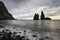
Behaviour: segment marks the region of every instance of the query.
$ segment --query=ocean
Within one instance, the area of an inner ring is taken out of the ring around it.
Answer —
[[[33,39],[37,40],[35,39],[39,40],[39,38],[43,38],[42,37],[46,40],[60,40],[60,21],[58,20],[34,20],[36,21],[30,20],[0,20],[0,25],[4,26],[5,27],[0,27],[0,31],[4,29],[8,29],[12,31],[12,32],[16,31],[17,32],[23,32],[23,30],[26,30],[27,31],[26,35],[29,35],[27,37],[31,39],[29,40],[35,40]],[[35,34],[39,37],[35,38],[31,37],[31,35],[32,35]],[[43,37],[48,36],[50,39],[46,39]],[[22,34],[24,33],[20,34],[22,36],[25,34]],[[18,35],[18,34],[17,33],[17,35]]]

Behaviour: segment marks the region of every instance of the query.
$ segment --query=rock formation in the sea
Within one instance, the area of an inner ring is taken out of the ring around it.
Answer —
[[[0,27],[5,27],[1,25],[0,25]]]
[[[39,20],[39,14],[35,14],[33,20]]]
[[[0,1],[0,20],[13,20],[14,19],[12,15],[10,14],[2,1]]]
[[[45,18],[45,16],[42,10],[41,13],[41,20],[44,20]]]
[[[43,11],[41,11],[41,20],[51,20],[51,18],[47,17],[45,19],[45,16]]]
[[[51,18],[47,17],[46,16],[45,20],[51,20]]]

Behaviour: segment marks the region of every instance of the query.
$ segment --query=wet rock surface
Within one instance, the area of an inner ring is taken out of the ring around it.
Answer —
[[[53,40],[53,38],[43,35],[40,34],[36,32],[32,32],[30,29],[18,28],[9,28],[5,27],[7,28],[2,28],[0,31],[0,40]]]

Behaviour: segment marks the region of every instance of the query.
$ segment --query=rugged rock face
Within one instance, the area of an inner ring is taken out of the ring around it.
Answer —
[[[0,20],[13,20],[14,19],[11,14],[10,14],[2,1],[0,1]]]
[[[33,20],[39,20],[39,14],[35,14]]]
[[[41,13],[41,20],[44,20],[45,18],[45,16],[42,10]]]
[[[41,11],[41,20],[51,20],[51,18],[47,17],[45,19],[45,16],[43,11]]]

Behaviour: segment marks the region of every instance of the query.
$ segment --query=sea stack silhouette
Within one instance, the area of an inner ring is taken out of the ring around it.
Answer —
[[[40,15],[41,20],[51,20],[51,18],[47,17],[46,18],[43,11],[41,11],[41,17]],[[37,13],[35,13],[33,20],[39,20],[39,14]]]
[[[45,18],[45,16],[42,10],[41,13],[41,20],[44,20]]]
[[[2,1],[0,1],[0,20],[13,20],[14,19],[12,15],[10,14]]]
[[[47,17],[45,19],[45,16],[43,11],[41,11],[41,20],[51,20],[51,18]]]
[[[39,20],[39,14],[37,13],[35,13],[33,20]]]

